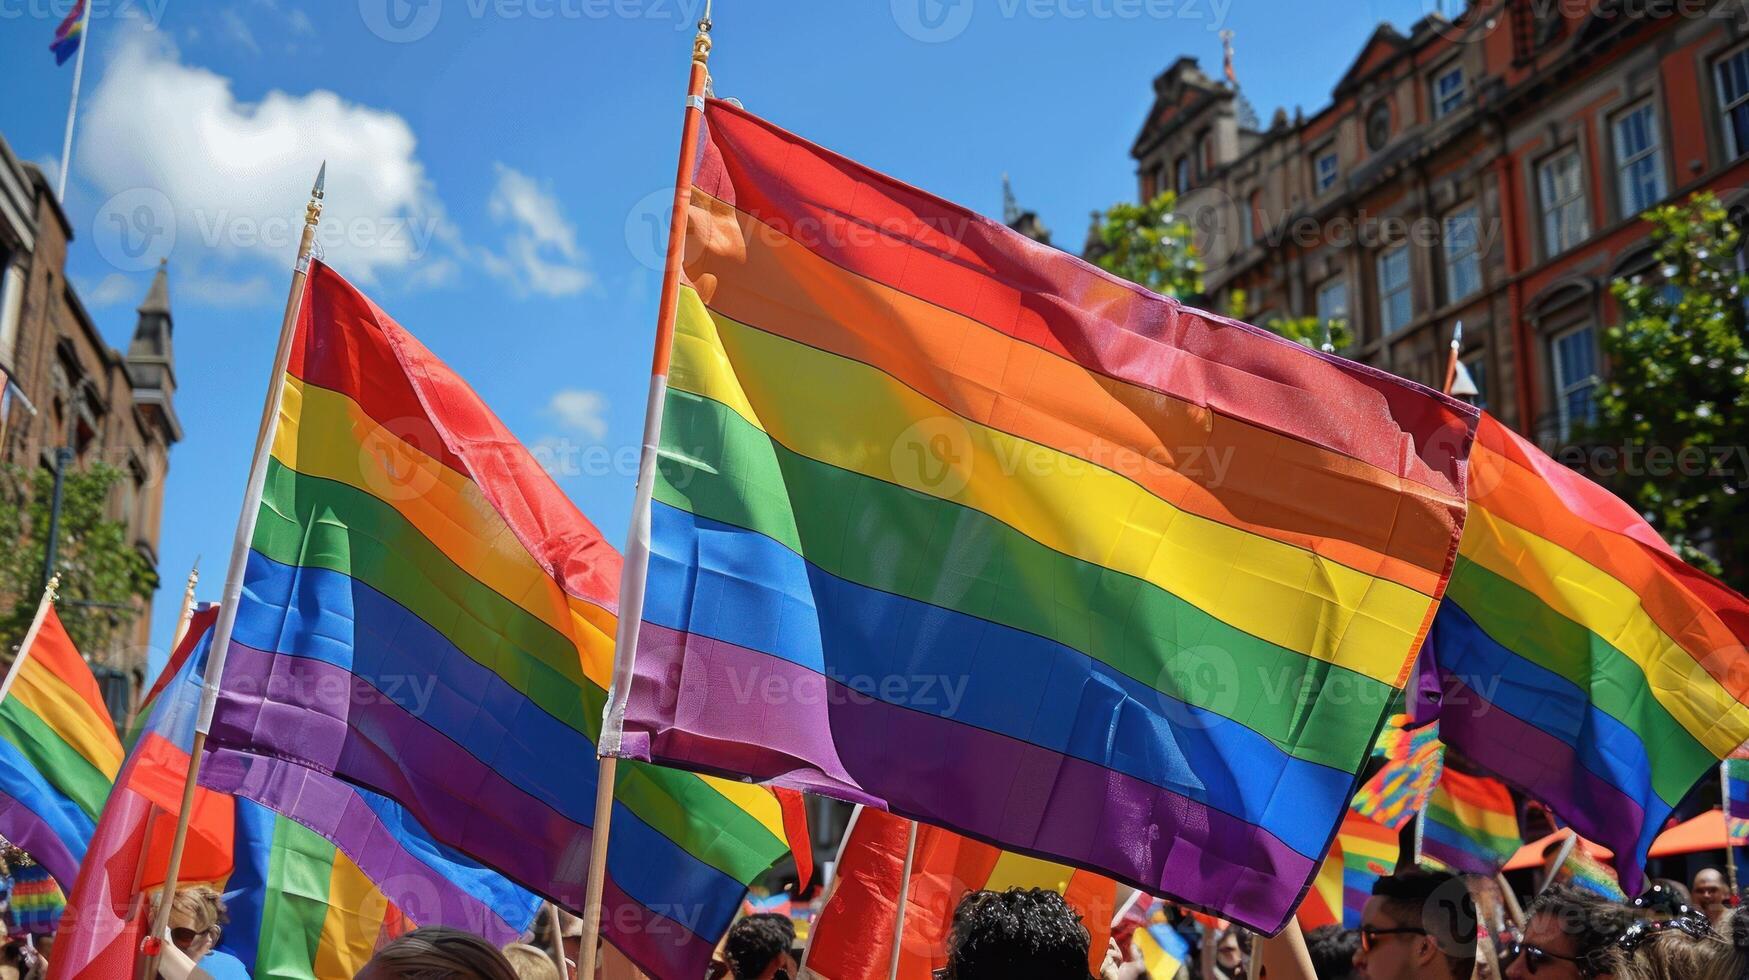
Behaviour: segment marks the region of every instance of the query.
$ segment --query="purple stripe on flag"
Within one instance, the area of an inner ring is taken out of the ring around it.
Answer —
[[[227,660],[226,678],[255,678],[257,690],[245,692],[230,684],[219,701],[210,738],[215,750],[238,744],[260,753],[280,756],[370,787],[400,802],[434,837],[570,908],[581,909],[592,832],[521,790],[458,745],[342,667],[321,660],[266,652],[234,641]],[[706,964],[714,947],[683,924],[650,909],[621,890],[621,883],[609,874],[610,894],[603,908],[603,934],[637,963],[675,963],[674,947],[684,944],[697,947],[684,958]],[[546,856],[558,854],[575,856],[567,865],[553,868]],[[639,960],[633,949],[649,951],[666,946],[664,955]],[[445,775],[443,780],[409,778],[409,772]]]
[[[1622,882],[1639,881],[1645,872],[1635,857],[1645,852],[1671,808],[1653,795],[1655,813],[1648,815],[1640,803],[1583,766],[1573,745],[1496,706],[1455,676],[1447,675],[1445,704],[1440,717],[1442,738],[1449,744],[1462,746],[1466,755],[1507,782],[1571,818],[1575,830],[1584,837],[1614,850],[1617,874]]]
[[[1258,826],[1124,774],[989,731],[876,699],[788,660],[644,622],[627,727],[662,733],[650,739],[628,730],[624,748],[635,757],[708,770],[728,766],[759,779],[881,805],[901,814],[963,814],[957,831],[988,840],[1031,841],[1034,852],[1063,856],[1144,890],[1169,892],[1188,902],[1274,928],[1286,922],[1316,866]],[[749,731],[749,713],[782,720],[759,722],[759,731],[775,736],[763,751],[738,747],[731,758],[720,750]],[[964,759],[980,759],[985,778],[969,783],[960,773]],[[949,678],[935,678],[932,697],[950,696]],[[1149,840],[1124,830],[1137,827],[1154,828]],[[914,697],[926,696],[920,679],[910,679]],[[1242,867],[1225,856],[1244,853],[1251,863]]]
[[[7,794],[0,792],[0,827],[5,828],[6,839],[32,856],[69,893],[80,865],[80,858],[75,856],[61,836],[34,810]]]

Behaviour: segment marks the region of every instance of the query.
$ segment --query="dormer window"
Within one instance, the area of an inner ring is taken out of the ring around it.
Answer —
[[[1434,118],[1440,118],[1450,114],[1463,106],[1467,98],[1466,81],[1462,65],[1452,67],[1434,76],[1432,87]]]

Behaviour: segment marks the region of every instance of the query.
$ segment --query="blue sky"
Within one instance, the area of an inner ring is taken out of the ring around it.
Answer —
[[[174,451],[166,501],[155,633],[167,640],[185,571],[201,556],[204,599],[218,596],[294,249],[288,237],[318,159],[330,159],[327,257],[470,381],[517,434],[559,465],[559,482],[617,545],[627,524],[653,324],[664,188],[672,181],[691,25],[703,0],[201,0],[96,0],[67,206],[76,229],[68,270],[111,343],[124,346],[158,254],[169,255],[184,441]],[[1135,192],[1128,149],[1151,98],[1150,79],[1181,53],[1219,73],[1221,28],[1235,30],[1239,79],[1265,121],[1276,106],[1318,108],[1379,20],[1407,27],[1439,0],[1355,0],[1311,6],[1286,0],[717,0],[713,69],[718,93],[824,145],[980,211],[999,213],[1001,174],[1067,246],[1083,240],[1089,212]],[[73,65],[57,69],[46,45],[69,0],[0,0],[0,53],[10,97],[0,101],[0,131],[21,157],[56,165]]]

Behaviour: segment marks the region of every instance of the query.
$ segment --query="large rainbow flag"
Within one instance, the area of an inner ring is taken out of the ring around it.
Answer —
[[[937,827],[917,825],[898,970],[893,973],[892,952],[896,907],[912,825],[909,820],[867,807],[859,811],[842,847],[832,891],[811,929],[806,972],[825,980],[929,980],[946,965],[953,913],[963,898],[972,891],[1042,888],[1062,894],[1091,936],[1089,970],[1096,975],[1108,948],[1116,902],[1116,882],[1091,873],[1009,852]]]
[[[1391,829],[1400,829],[1426,807],[1440,778],[1444,763],[1444,745],[1439,741],[1437,723],[1409,729],[1410,715],[1396,714],[1388,717],[1373,754],[1383,758],[1383,765],[1356,792],[1352,806],[1359,813]]]
[[[64,628],[52,604],[46,609],[38,635],[13,663],[0,705],[0,835],[29,853],[65,889],[71,888],[103,807],[123,761],[123,751],[95,677]]]
[[[1440,736],[1453,748],[1552,809],[1584,836],[1614,850],[1617,875],[1637,891],[1648,848],[1678,800],[1749,737],[1749,677],[1742,648],[1749,635],[1749,600],[1678,559],[1652,528],[1628,505],[1484,414],[1470,463],[1470,512],[1456,568],[1430,638],[1445,690]]]
[[[1173,302],[825,150],[721,101],[707,101],[663,419],[646,608],[627,697],[610,719],[607,751],[817,791],[916,817],[1014,850],[1075,865],[1271,930],[1283,924],[1321,859],[1440,593],[1463,519],[1462,470],[1474,414],[1424,388]]]
[[[582,909],[596,786],[595,743],[612,666],[620,557],[464,382],[333,270],[313,262],[293,342],[265,488],[210,743],[218,759],[203,782],[294,815],[308,772],[334,775],[397,800],[438,841],[575,910]],[[700,975],[750,883],[788,850],[782,808],[769,790],[635,764],[619,769],[602,933],[650,974]]]
[[[1458,872],[1494,876],[1524,844],[1518,823],[1515,803],[1509,789],[1497,780],[1450,769],[1446,769],[1429,802],[1421,830],[1421,855]]]

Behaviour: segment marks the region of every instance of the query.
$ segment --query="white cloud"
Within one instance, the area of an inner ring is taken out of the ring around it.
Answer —
[[[222,36],[231,43],[257,56],[262,51],[250,28],[236,8],[227,6],[221,9],[219,16],[219,25]]]
[[[119,272],[112,272],[91,288],[81,288],[80,292],[86,303],[92,307],[104,307],[116,305],[132,299],[138,299],[144,296],[144,287],[138,287],[130,277]]]
[[[517,289],[550,297],[573,295],[588,288],[595,280],[585,266],[585,257],[576,240],[576,234],[555,194],[547,187],[515,169],[498,162],[496,166],[498,181],[488,201],[488,212],[496,222],[511,227],[500,253],[482,249],[481,265],[492,274],[511,283]]]
[[[258,102],[239,101],[228,78],[184,62],[164,34],[138,33],[124,39],[84,109],[76,168],[126,215],[98,213],[93,230],[99,252],[105,252],[105,237],[167,228],[180,256],[214,264],[240,282],[208,290],[236,297],[255,293],[249,276],[263,260],[283,269],[294,252],[311,181],[324,159],[328,165],[328,196],[318,238],[325,258],[354,279],[371,282],[387,271],[414,277],[433,247],[456,240],[417,152],[417,140],[408,122],[395,113],[352,102],[326,89],[300,94],[271,91]],[[157,261],[143,246],[107,257],[125,271],[134,259]],[[157,215],[152,202],[166,202],[171,214]]]
[[[552,395],[545,413],[562,427],[597,442],[606,436],[608,427],[606,419],[609,403],[605,395],[597,391],[581,389],[564,389]]]

